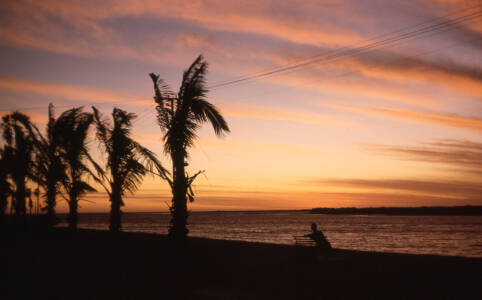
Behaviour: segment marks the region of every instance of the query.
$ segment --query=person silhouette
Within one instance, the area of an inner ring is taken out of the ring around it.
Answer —
[[[317,225],[313,222],[311,225],[311,230],[312,232],[310,234],[306,234],[305,237],[309,237],[315,242],[315,246],[318,251],[316,251],[320,254],[328,254],[330,253],[332,248],[331,245],[324,235],[321,231],[317,229]]]

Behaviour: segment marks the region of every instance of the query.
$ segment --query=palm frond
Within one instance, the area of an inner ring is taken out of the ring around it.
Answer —
[[[203,56],[199,55],[186,71],[184,71],[180,89],[178,95],[178,99],[184,99],[186,95],[190,88],[192,88],[199,79],[203,80],[203,78],[207,68],[207,63],[203,61]]]
[[[80,195],[84,194],[88,192],[96,192],[97,190],[89,184],[87,182],[83,181],[79,181],[77,184],[78,194]]]
[[[143,159],[147,168],[148,171],[152,173],[155,167],[158,173],[162,178],[167,179],[169,178],[170,172],[166,169],[163,167],[161,163],[157,157],[153,152],[134,141],[132,141],[132,145],[133,145],[135,149]]]
[[[231,132],[224,118],[220,113],[218,109],[211,103],[203,99],[197,99],[191,103],[191,109],[195,119],[199,122],[204,122],[209,121],[213,127],[216,135],[221,136],[226,133]]]
[[[105,147],[106,151],[110,151],[111,149],[111,145],[108,141],[108,129],[109,125],[107,120],[105,120],[99,110],[94,106],[92,106],[92,108],[94,112],[94,121],[96,125],[96,137],[101,141],[100,145],[102,145]]]

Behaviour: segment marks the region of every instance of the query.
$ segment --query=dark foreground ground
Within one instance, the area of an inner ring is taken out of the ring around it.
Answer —
[[[162,299],[287,299],[366,298],[481,299],[482,259],[418,255],[391,254],[336,250],[333,258],[318,261],[312,256],[311,249],[290,246],[190,238],[184,251],[171,246],[163,236],[150,234],[124,233],[113,235],[108,232],[81,230],[73,235],[62,228],[50,232],[2,232],[1,273],[8,276],[0,282],[0,298],[43,299],[141,299],[145,298]]]

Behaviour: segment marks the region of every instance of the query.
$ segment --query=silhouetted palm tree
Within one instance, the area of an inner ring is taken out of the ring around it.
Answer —
[[[0,149],[0,225],[4,223],[5,214],[8,203],[8,197],[12,195],[12,191],[11,186],[8,180],[10,170],[9,159],[7,155],[4,150],[5,149]]]
[[[93,115],[89,113],[83,112],[81,107],[68,110],[62,113],[57,120],[59,128],[60,148],[59,152],[61,157],[65,164],[66,170],[66,176],[62,183],[68,196],[66,199],[69,205],[69,213],[68,220],[70,230],[77,230],[78,214],[78,206],[79,198],[87,192],[92,192],[96,191],[85,179],[86,176],[90,176],[96,180],[98,180],[97,176],[92,172],[86,164],[86,160],[90,161],[97,171],[97,173],[102,173],[101,169],[93,160],[88,152],[87,141],[88,130],[93,121]]]
[[[114,107],[112,114],[113,124],[112,126],[108,120],[102,118],[101,114],[96,107],[92,107],[94,112],[94,117],[97,128],[97,137],[107,154],[106,170],[105,179],[108,183],[109,187],[103,185],[106,191],[109,195],[109,199],[111,203],[110,220],[110,225],[109,227],[112,232],[117,232],[121,230],[121,207],[124,206],[123,197],[127,191],[133,194],[137,189],[142,180],[142,177],[147,173],[154,173],[155,170],[161,176],[165,178],[166,172],[157,158],[152,152],[135,141],[130,136],[132,121],[136,115]]]
[[[178,95],[174,94],[166,84],[161,80],[159,75],[149,74],[153,81],[155,94],[154,99],[157,104],[157,120],[164,133],[165,152],[171,156],[173,167],[172,180],[169,180],[173,196],[171,210],[172,217],[168,234],[175,239],[182,239],[187,236],[188,230],[186,226],[188,214],[187,207],[187,199],[194,201],[191,185],[198,173],[191,177],[185,173],[186,160],[188,156],[188,148],[193,145],[196,135],[196,131],[202,123],[207,122],[211,123],[216,134],[220,136],[229,131],[227,123],[216,107],[206,100],[207,90],[205,84],[205,76],[207,69],[207,64],[200,55],[184,73]]]
[[[61,183],[65,180],[66,176],[65,171],[65,167],[62,162],[61,151],[62,136],[64,128],[61,127],[65,125],[57,120],[54,115],[54,108],[52,103],[50,103],[48,113],[48,122],[46,130],[47,132],[46,139],[40,134],[41,139],[40,150],[37,154],[36,173],[37,180],[42,186],[45,191],[46,197],[46,205],[44,208],[46,211],[46,215],[50,226],[52,226],[58,222],[55,212],[56,202],[56,196],[59,191]]]
[[[28,116],[19,112],[14,112],[2,117],[1,127],[3,131],[3,136],[6,144],[4,150],[7,154],[11,166],[10,170],[12,179],[15,185],[14,201],[15,215],[18,217],[24,218],[26,214],[26,182],[28,177],[33,178],[32,172],[34,165],[33,157],[35,146],[38,142],[36,134],[38,130],[30,121]]]

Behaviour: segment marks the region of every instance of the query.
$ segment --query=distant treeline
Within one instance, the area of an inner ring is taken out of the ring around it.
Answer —
[[[395,215],[474,215],[482,215],[482,206],[454,206],[450,207],[381,207],[359,208],[352,207],[342,208],[315,208],[311,209],[311,213],[318,214],[372,214]]]

